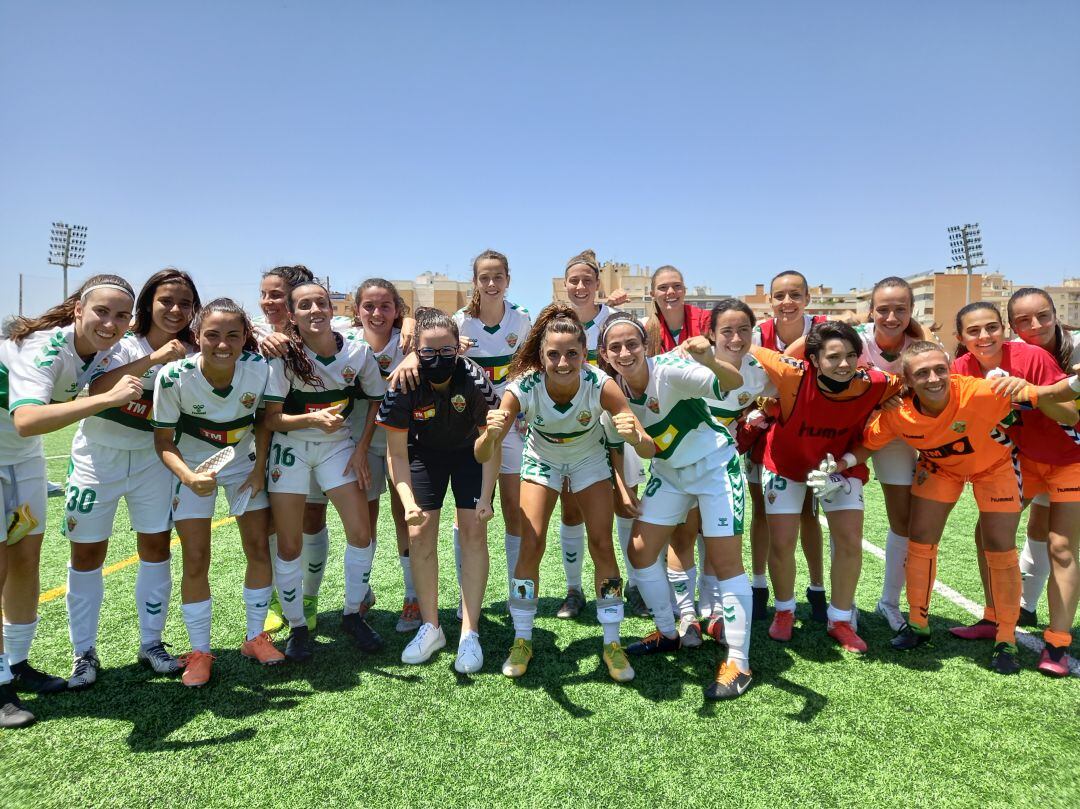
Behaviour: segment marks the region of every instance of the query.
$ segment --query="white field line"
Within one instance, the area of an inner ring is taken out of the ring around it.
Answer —
[[[934,591],[946,598],[969,613],[977,619],[981,619],[983,614],[983,607],[939,580],[935,580]],[[1016,627],[1017,642],[1038,655],[1042,652],[1044,645],[1042,640],[1024,629]],[[862,543],[863,550],[885,562],[885,550],[863,538]],[[1073,676],[1080,677],[1080,662],[1070,656],[1070,671]],[[828,531],[827,521],[824,515],[819,515],[819,521],[824,531]]]

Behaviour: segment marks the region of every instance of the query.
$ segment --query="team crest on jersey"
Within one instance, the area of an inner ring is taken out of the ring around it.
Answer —
[[[577,418],[578,422],[583,426],[587,426],[592,420],[592,415],[590,410],[586,409],[579,414]]]
[[[387,371],[392,361],[390,356],[386,354],[380,354],[377,358],[377,363],[381,371]]]
[[[464,411],[466,402],[464,396],[460,394],[455,394],[450,400],[452,405],[456,411],[460,413]]]
[[[254,406],[257,397],[254,393],[249,391],[244,393],[240,398],[240,402],[243,407],[250,409]]]
[[[751,398],[750,394],[746,392],[741,392],[738,396],[737,400],[740,407],[744,407],[750,402]]]
[[[769,491],[767,495],[767,499],[770,504],[774,504],[776,500],[776,495],[774,491]]]
[[[201,415],[205,414],[205,404],[197,403],[192,406],[192,410],[193,414],[197,415]]]
[[[357,373],[356,369],[355,369],[350,366],[346,366],[342,372],[342,376],[345,382],[350,385],[352,384],[355,378]]]
[[[659,404],[658,400],[654,397],[649,397],[646,403],[646,408],[655,414],[659,414]]]
[[[506,342],[509,347],[513,349],[516,345],[519,339],[516,333],[511,332],[506,338]]]
[[[538,426],[544,426],[544,421],[542,415],[536,415],[533,420],[534,424]]]
[[[282,474],[280,468],[274,467],[271,471],[270,476],[273,482],[276,483],[278,482]]]
[[[957,421],[952,424],[950,429],[958,433],[963,434],[966,430],[966,426],[967,426],[965,421]]]
[[[921,486],[925,484],[929,476],[929,471],[925,468],[921,467],[917,470],[916,479],[916,485]]]
[[[66,522],[67,530],[69,533],[73,531],[77,525],[77,521],[74,517],[68,516]]]

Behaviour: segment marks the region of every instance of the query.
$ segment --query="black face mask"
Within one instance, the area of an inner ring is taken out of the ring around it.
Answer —
[[[422,379],[430,383],[439,384],[446,382],[450,379],[456,366],[457,356],[445,357],[437,355],[431,359],[420,358],[419,372]]]
[[[823,386],[830,392],[837,394],[844,392],[850,385],[854,379],[854,376],[844,381],[837,381],[819,373],[817,378]]]

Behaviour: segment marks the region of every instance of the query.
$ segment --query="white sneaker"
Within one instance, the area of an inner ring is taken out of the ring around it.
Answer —
[[[483,653],[477,632],[469,632],[462,635],[459,643],[457,655],[454,666],[456,671],[463,674],[470,674],[480,671],[483,666]]]
[[[441,627],[436,627],[429,623],[424,623],[403,651],[401,657],[402,662],[408,664],[418,664],[426,662],[436,652],[446,646],[445,636]]]
[[[68,681],[68,690],[77,690],[87,688],[93,685],[96,681],[97,674],[100,667],[100,662],[96,654],[96,649],[92,647],[82,655],[75,658],[71,676]]]
[[[891,629],[895,632],[899,632],[906,622],[900,610],[898,605],[887,604],[885,601],[878,600],[875,611],[886,619]]]

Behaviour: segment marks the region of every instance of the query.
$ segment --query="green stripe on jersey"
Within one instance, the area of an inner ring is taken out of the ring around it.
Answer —
[[[236,445],[245,435],[248,427],[254,424],[254,413],[229,422],[214,422],[187,414],[181,414],[177,428],[180,433],[189,435],[205,442],[220,447]]]
[[[284,400],[283,412],[288,415],[298,415],[310,413],[325,408],[342,401],[348,401],[341,415],[346,417],[352,412],[354,401],[353,396],[350,392],[342,390],[334,390],[304,391],[296,389],[291,389]]]
[[[483,368],[493,368],[508,365],[513,358],[513,354],[509,355],[497,356],[477,356],[469,355],[467,357]]]
[[[713,430],[726,436],[730,442],[730,437],[721,425],[714,420],[703,400],[697,398],[680,400],[669,412],[665,418],[645,428],[657,447],[656,458],[669,459],[685,437],[703,424]]]
[[[9,399],[9,375],[7,367],[0,363],[0,408],[4,409],[8,409]]]

